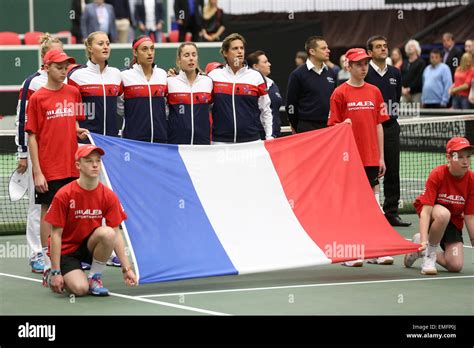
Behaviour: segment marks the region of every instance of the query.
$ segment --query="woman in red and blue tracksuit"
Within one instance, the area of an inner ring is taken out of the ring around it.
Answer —
[[[124,138],[155,143],[167,143],[168,139],[167,130],[166,103],[165,99],[167,91],[167,75],[165,71],[154,64],[154,43],[149,36],[140,36],[132,43],[134,59],[131,67],[121,72],[124,92],[123,96],[124,100],[124,125],[122,134]]]
[[[108,66],[107,61],[110,55],[111,48],[107,34],[103,32],[92,32],[85,41],[87,55],[89,58],[86,65],[76,68],[69,73],[68,80],[68,84],[77,87],[81,94],[85,107],[86,120],[79,122],[81,127],[85,128],[92,132],[105,135],[118,136],[117,113],[117,108],[118,96],[122,94],[122,88],[120,71],[116,68]]]
[[[263,126],[266,139],[272,139],[272,112],[270,108],[271,101],[267,93],[267,86],[261,73],[248,67],[244,62],[245,50],[245,39],[239,34],[234,33],[226,37],[222,44],[221,52],[227,63],[225,67],[217,68],[210,72],[209,76],[213,81],[213,89],[214,103],[212,113],[213,118],[212,143],[240,143],[261,140],[260,131]]]
[[[200,73],[198,69],[198,54],[196,44],[189,42],[180,45],[177,52],[177,65],[181,71],[175,76],[168,78],[169,129],[169,143],[178,144],[189,144],[193,145],[197,144],[206,145],[210,145],[210,120],[209,115],[212,98],[213,82],[209,77]]]

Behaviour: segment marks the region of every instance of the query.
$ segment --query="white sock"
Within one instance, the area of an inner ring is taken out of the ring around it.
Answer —
[[[42,250],[43,255],[44,259],[44,269],[50,269],[51,267],[51,262],[50,258],[47,254],[48,250],[48,247],[43,247]]]
[[[428,243],[427,250],[426,249],[426,254],[429,255],[432,253],[436,253],[437,247],[438,249],[439,244],[435,244],[437,245],[430,243]]]
[[[377,203],[383,214],[385,214],[385,211],[384,213],[383,209],[380,204],[380,193],[378,192],[373,193],[375,194],[375,198]]]
[[[92,262],[90,271],[88,277],[91,278],[92,276],[93,275],[97,273],[102,273],[104,270],[106,266],[106,262],[99,261],[95,259],[93,259],[93,262]]]

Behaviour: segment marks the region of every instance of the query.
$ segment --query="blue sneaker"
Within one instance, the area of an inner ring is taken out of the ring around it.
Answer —
[[[116,256],[111,257],[107,260],[106,265],[108,266],[121,267],[121,264],[119,258]]]
[[[102,278],[102,274],[100,273],[95,273],[89,279],[89,294],[96,296],[108,296],[109,294],[108,289],[103,287]]]
[[[43,273],[44,269],[44,259],[43,254],[44,253],[40,252],[36,254],[30,259],[30,261],[31,271],[34,273]]]
[[[81,266],[82,270],[90,270],[91,266],[91,264],[85,262],[81,262]]]

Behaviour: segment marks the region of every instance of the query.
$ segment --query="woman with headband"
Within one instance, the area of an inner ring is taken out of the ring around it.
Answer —
[[[154,64],[155,48],[154,43],[149,36],[140,36],[132,43],[133,51],[133,61],[130,68],[121,72],[124,91],[124,120],[123,137],[125,138],[155,143],[168,143],[165,97],[167,92],[167,75],[165,71]]]
[[[78,88],[86,105],[85,109],[86,113],[86,120],[80,122],[80,126],[87,129],[91,132],[112,136],[118,136],[117,115],[117,97],[122,94],[121,78],[120,71],[116,68],[108,66],[107,60],[109,59],[111,50],[109,38],[105,32],[98,31],[90,34],[85,41],[86,51],[88,59],[86,65],[76,68],[69,74],[68,83]]]
[[[176,63],[179,69],[179,73],[175,76],[168,78],[169,129],[169,143],[178,144],[195,144],[210,145],[210,126],[209,107],[212,102],[213,81],[207,76],[200,73],[198,65],[198,53],[196,45],[190,41],[182,44],[178,47]]]

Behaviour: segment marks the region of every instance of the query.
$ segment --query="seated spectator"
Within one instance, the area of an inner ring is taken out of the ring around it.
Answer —
[[[203,18],[202,29],[201,34],[203,38],[203,41],[211,42],[216,41],[220,41],[220,37],[225,30],[223,18],[224,14],[222,9],[218,8],[217,4],[217,0],[209,0],[208,4],[204,6],[203,11]]]
[[[465,45],[464,48],[465,52],[469,53],[474,56],[474,41],[469,39],[465,41]]]
[[[422,82],[423,71],[424,71],[426,65],[423,59],[420,57],[421,53],[421,48],[417,40],[409,40],[405,46],[405,52],[408,58],[402,64],[401,70],[402,74],[402,97],[401,101],[404,103],[415,103],[419,104],[421,102]]]
[[[455,109],[470,109],[469,101],[468,98],[469,94],[474,72],[472,65],[473,58],[471,54],[466,52],[462,55],[460,65],[456,70],[454,77],[454,84],[449,88],[449,93],[452,97],[452,107]]]
[[[146,36],[153,37],[155,42],[162,42],[162,32],[164,21],[164,11],[163,4],[162,0],[147,1],[143,0],[137,0],[135,6],[135,17],[139,30]]]
[[[449,88],[452,84],[452,80],[450,70],[446,63],[442,63],[442,57],[440,49],[433,49],[430,53],[430,64],[425,69],[423,73],[422,103],[424,108],[445,108],[449,101],[449,94],[448,92]]]
[[[115,22],[117,30],[118,36],[118,43],[127,43],[129,38],[129,32],[131,24],[131,16],[129,0],[106,0],[106,2],[112,5],[114,9],[116,18]]]
[[[87,4],[92,2],[92,0],[72,0],[71,10],[73,15],[71,18],[72,23],[71,34],[76,37],[76,39],[77,43],[81,43],[83,42],[83,38],[81,28],[81,17],[86,5]]]
[[[117,31],[115,21],[115,12],[113,6],[109,4],[105,4],[103,0],[94,0],[94,2],[85,6],[81,19],[81,31],[83,38],[87,38],[91,33],[99,31],[107,33],[109,39],[113,42],[117,42]]]
[[[184,42],[186,33],[189,32],[192,34],[192,41],[197,43],[201,39],[200,35],[202,26],[203,14],[204,0],[174,0],[174,8],[176,23],[178,24],[179,34],[179,42]]]
[[[297,68],[299,66],[305,64],[306,61],[308,57],[306,52],[302,51],[298,51],[296,54],[295,59],[295,64]]]
[[[391,65],[400,70],[403,63],[402,55],[400,49],[398,48],[393,48],[390,54],[391,61]]]

